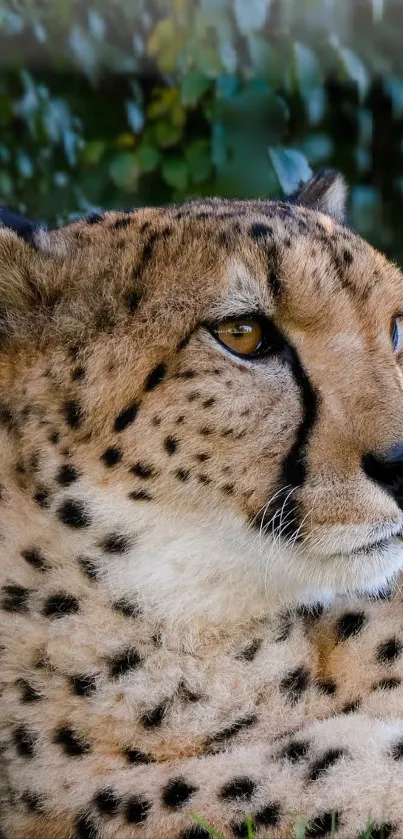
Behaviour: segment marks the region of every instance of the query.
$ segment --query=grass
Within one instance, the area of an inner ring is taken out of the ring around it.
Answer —
[[[371,819],[368,819],[366,828],[357,839],[372,839],[376,829],[376,836],[380,839],[387,839],[388,834],[382,827],[380,831],[376,827]],[[225,839],[224,836],[210,825],[201,817],[196,814],[191,814],[192,820],[199,826],[205,829],[212,839]],[[300,817],[296,817],[295,831],[293,839],[306,839],[306,828],[308,820]],[[246,839],[255,839],[255,831],[251,817],[245,816],[244,822],[247,831],[246,835]],[[332,812],[332,820],[330,832],[327,835],[327,839],[335,839],[338,833],[337,824],[337,811]],[[262,839],[270,839],[270,834],[266,833]]]

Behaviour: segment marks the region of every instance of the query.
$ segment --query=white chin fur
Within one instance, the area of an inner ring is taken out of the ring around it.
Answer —
[[[349,555],[323,556],[308,549],[290,546],[250,529],[236,514],[201,509],[195,514],[157,509],[152,503],[134,503],[124,498],[112,497],[101,489],[88,488],[87,498],[92,497],[94,512],[100,523],[107,522],[110,532],[112,521],[117,531],[137,535],[134,546],[125,556],[109,557],[104,570],[104,578],[113,599],[133,595],[151,617],[177,625],[192,622],[201,623],[232,623],[259,617],[296,602],[327,602],[336,594],[365,592],[374,594],[385,588],[403,566],[403,541],[397,540],[386,549],[373,551],[366,555]]]

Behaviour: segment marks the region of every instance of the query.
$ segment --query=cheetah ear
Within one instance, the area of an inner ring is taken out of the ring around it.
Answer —
[[[1,226],[16,233],[18,237],[22,239],[29,245],[36,245],[35,238],[36,234],[46,229],[46,226],[28,219],[4,207],[0,207],[0,218]]]
[[[336,171],[323,169],[319,171],[296,192],[290,199],[291,203],[307,207],[310,209],[319,211],[332,217],[340,223],[344,223],[348,190],[344,179],[342,175]]]
[[[0,345],[7,335],[11,335],[23,320],[41,307],[47,306],[54,292],[58,274],[54,267],[55,259],[49,244],[52,234],[47,232],[45,227],[0,206]]]

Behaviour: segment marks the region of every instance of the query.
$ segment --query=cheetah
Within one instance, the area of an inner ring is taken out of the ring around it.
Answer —
[[[401,272],[345,224],[346,185],[340,174],[322,170],[287,201],[196,200],[176,206],[96,213],[53,231],[2,211],[0,233],[0,425],[1,447],[0,528],[0,749],[1,839],[204,839],[212,827],[226,839],[247,836],[251,824],[257,838],[291,839],[303,823],[307,839],[337,834],[341,839],[403,837],[403,603],[399,581],[403,566],[403,289]]]

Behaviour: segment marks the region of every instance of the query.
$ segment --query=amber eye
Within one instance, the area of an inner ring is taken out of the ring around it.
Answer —
[[[264,348],[264,332],[262,323],[257,319],[250,317],[241,317],[234,319],[229,319],[221,322],[213,328],[213,332],[219,341],[230,350],[240,356],[245,357],[257,356]]]
[[[396,354],[400,353],[403,349],[403,313],[399,313],[392,321],[392,329],[391,336],[393,349]]]

